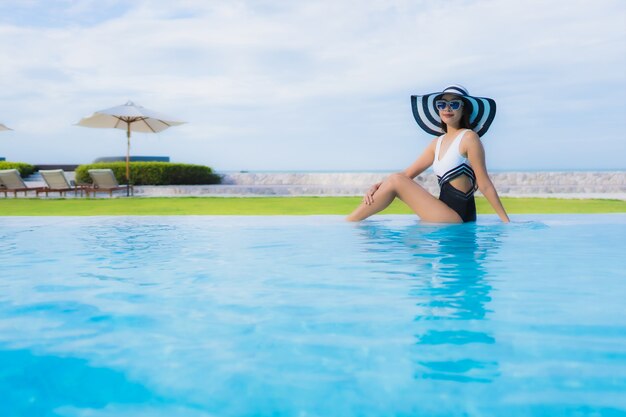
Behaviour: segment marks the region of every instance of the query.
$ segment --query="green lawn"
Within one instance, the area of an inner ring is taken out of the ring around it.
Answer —
[[[360,201],[361,197],[254,197],[250,198],[210,197],[197,198],[191,197],[181,198],[125,198],[103,199],[6,199],[0,198],[0,216],[71,216],[108,215],[312,215],[329,214],[348,215]],[[503,203],[509,214],[550,213],[626,213],[626,201],[616,200],[591,200],[536,198],[502,198]],[[383,214],[409,214],[412,212],[401,202],[395,201]],[[477,201],[478,214],[494,213],[485,198],[479,197]]]

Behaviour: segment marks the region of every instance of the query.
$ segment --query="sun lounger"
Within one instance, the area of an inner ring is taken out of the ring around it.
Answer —
[[[0,170],[0,183],[3,187],[0,187],[0,192],[4,193],[4,196],[7,197],[9,192],[13,192],[15,197],[17,197],[17,193],[23,191],[25,196],[27,195],[28,191],[34,191],[36,192],[42,188],[40,187],[28,187],[23,180],[18,170],[16,169],[10,169],[6,170]]]
[[[88,196],[92,192],[95,194],[100,191],[104,192],[108,192],[111,197],[114,191],[127,189],[127,185],[119,185],[112,170],[110,169],[90,169],[88,172],[93,182],[93,186],[84,188]],[[133,188],[131,185],[130,188],[132,194]]]
[[[41,192],[45,192],[47,197],[49,192],[59,192],[60,196],[63,196],[65,192],[74,191],[75,196],[80,190],[81,196],[83,191],[83,187],[77,186],[73,182],[68,181],[62,168],[55,170],[39,170],[39,172],[46,183],[48,185],[37,191],[37,196]]]

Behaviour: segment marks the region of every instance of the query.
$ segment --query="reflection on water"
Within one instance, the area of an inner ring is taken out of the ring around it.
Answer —
[[[490,332],[483,329],[491,311],[489,307],[492,287],[489,283],[487,261],[497,251],[505,230],[497,226],[482,226],[475,224],[451,225],[431,225],[417,224],[402,228],[388,228],[382,223],[365,223],[360,228],[364,241],[363,249],[388,265],[412,265],[412,271],[406,271],[406,276],[415,281],[409,295],[415,299],[416,345],[416,369],[415,378],[444,380],[462,382],[490,382],[499,374],[498,364],[491,359],[487,348],[495,343],[495,338]]]

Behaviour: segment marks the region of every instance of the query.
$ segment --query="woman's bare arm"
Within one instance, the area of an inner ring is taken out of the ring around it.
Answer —
[[[403,174],[412,179],[413,179],[430,167],[434,163],[435,149],[437,139],[435,138],[426,148],[422,154],[418,157],[416,161],[403,171]]]
[[[510,220],[500,200],[496,190],[492,182],[487,173],[484,148],[478,136],[475,132],[468,132],[463,139],[462,147],[465,147],[468,159],[475,173],[478,187],[500,218],[504,222],[509,222]],[[462,148],[460,151],[464,153]]]
[[[416,177],[433,164],[435,149],[437,139],[435,138],[427,147],[422,154],[418,157],[416,161],[414,162],[401,173],[412,179]],[[383,182],[378,182],[370,187],[367,191],[363,199],[366,205],[372,204],[374,200],[373,196]]]

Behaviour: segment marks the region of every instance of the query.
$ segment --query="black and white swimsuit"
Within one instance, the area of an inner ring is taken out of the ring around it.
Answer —
[[[459,145],[467,129],[460,132],[449,147],[443,157],[439,161],[439,155],[441,143],[444,135],[438,137],[433,165],[433,170],[437,176],[440,189],[440,194],[439,199],[459,214],[463,222],[471,222],[476,220],[476,210],[474,197],[474,193],[476,189],[476,181],[475,174],[467,158],[463,157],[459,151]],[[466,193],[459,190],[451,185],[450,181],[461,175],[466,175],[469,179],[472,185],[471,189]]]

